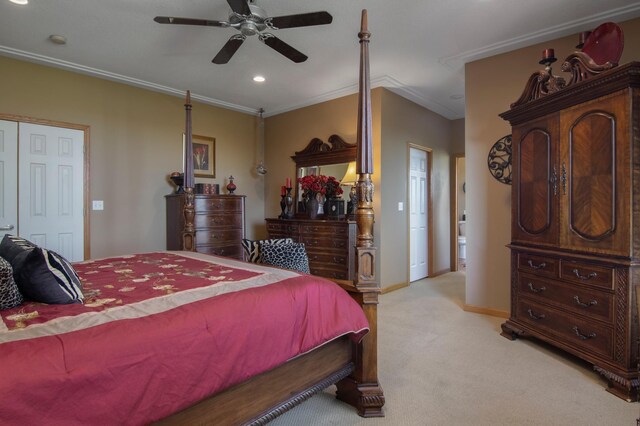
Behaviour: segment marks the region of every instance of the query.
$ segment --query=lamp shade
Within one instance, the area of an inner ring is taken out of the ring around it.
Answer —
[[[349,163],[347,170],[344,176],[340,181],[341,185],[352,185],[356,183],[357,181],[356,169],[356,165],[355,161]]]

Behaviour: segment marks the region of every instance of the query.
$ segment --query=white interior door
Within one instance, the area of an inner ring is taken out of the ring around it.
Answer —
[[[428,236],[427,221],[428,210],[427,205],[427,153],[422,150],[410,148],[410,168],[409,172],[410,186],[410,207],[410,282],[414,281],[427,277]]]
[[[41,246],[55,251],[71,261],[84,260],[84,181],[83,177],[84,165],[84,131],[27,123],[19,123],[19,134],[19,235]]]
[[[7,233],[17,233],[18,221],[18,200],[17,183],[18,123],[13,121],[0,120],[0,237]]]

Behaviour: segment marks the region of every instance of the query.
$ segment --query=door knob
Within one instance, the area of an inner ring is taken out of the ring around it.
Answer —
[[[12,230],[14,229],[14,225],[8,225],[4,226],[0,226],[0,230],[3,231],[7,231]]]

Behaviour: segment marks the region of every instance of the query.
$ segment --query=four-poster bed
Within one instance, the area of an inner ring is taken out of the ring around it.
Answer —
[[[362,417],[383,417],[384,396],[377,377],[377,309],[379,286],[376,274],[376,249],[373,244],[371,107],[369,82],[367,14],[363,11],[360,37],[360,85],[357,142],[358,195],[355,280],[335,282],[305,274],[195,252],[194,199],[190,95],[186,99],[185,188],[183,246],[186,251],[146,253],[87,261],[74,265],[83,285],[84,304],[53,305],[31,301],[0,312],[0,392],[4,397],[0,410],[0,423],[90,424],[95,423],[132,424],[263,424],[330,385],[337,384],[337,398],[352,405]]]
[[[371,116],[369,53],[368,47],[369,39],[367,11],[363,10],[359,36],[361,46],[360,54],[359,91],[357,132],[357,155],[356,159],[358,203],[355,215],[357,226],[355,257],[356,277],[353,281],[334,280],[360,304],[369,322],[370,331],[357,345],[345,339],[318,349],[247,382],[234,387],[166,420],[167,423],[187,421],[207,421],[228,422],[231,416],[239,416],[235,423],[250,421],[259,424],[266,422],[332,384],[337,384],[337,398],[354,406],[362,417],[383,417],[384,395],[377,376],[377,306],[380,289],[376,271],[376,250],[373,239],[374,212],[373,207],[373,184],[371,178],[373,171],[373,150]],[[193,165],[188,159],[185,165],[185,196],[183,246],[186,250],[194,250],[195,233],[193,205]],[[191,152],[191,113],[190,96],[187,92],[186,111],[186,152]],[[220,415],[211,419],[212,411]]]

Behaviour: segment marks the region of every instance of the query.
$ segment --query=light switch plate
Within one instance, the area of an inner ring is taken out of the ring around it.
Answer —
[[[398,211],[403,211],[404,207],[403,202],[398,202]]]
[[[104,201],[102,200],[93,200],[92,205],[92,210],[96,211],[99,210],[104,210]]]

